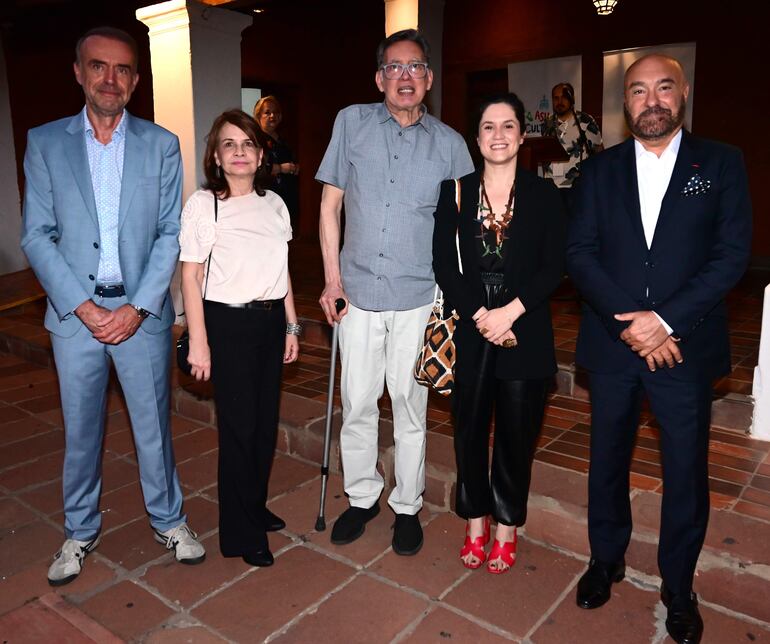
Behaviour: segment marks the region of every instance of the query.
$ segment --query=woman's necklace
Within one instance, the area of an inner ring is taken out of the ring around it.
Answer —
[[[515,194],[515,178],[511,187],[507,204],[505,210],[502,215],[497,215],[493,212],[491,204],[485,188],[485,182],[482,174],[481,183],[481,189],[482,203],[479,210],[487,210],[488,212],[482,219],[482,225],[495,233],[496,245],[499,250],[503,240],[504,232],[508,227],[513,216],[512,209],[512,205]]]

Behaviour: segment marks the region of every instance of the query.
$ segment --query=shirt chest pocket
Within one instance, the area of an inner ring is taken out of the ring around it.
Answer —
[[[438,201],[441,182],[449,177],[449,171],[446,164],[426,159],[414,158],[409,167],[398,173],[396,179],[400,180],[399,199],[402,203],[419,207],[430,206],[435,206]]]

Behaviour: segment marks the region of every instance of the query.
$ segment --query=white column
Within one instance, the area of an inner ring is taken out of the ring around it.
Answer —
[[[149,27],[155,122],[179,136],[184,171],[183,202],[203,183],[202,161],[206,143],[205,139],[216,116],[230,108],[241,108],[241,31],[252,24],[252,17],[225,9],[221,9],[190,0],[172,0],[136,10],[136,18]],[[175,309],[180,314],[183,310],[179,270],[172,280],[171,288]]]
[[[441,115],[443,19],[445,0],[385,0],[385,30],[386,36],[401,30],[411,28],[418,29],[427,40],[431,48],[431,67],[434,77],[433,86],[426,101],[429,105],[431,113],[439,119]]]
[[[18,170],[16,162],[10,106],[7,73],[2,43],[0,43],[0,231],[0,276],[27,268],[28,264],[20,246],[21,218],[20,196],[18,185]]]
[[[758,364],[755,368],[754,373],[753,392],[754,404],[753,421],[749,431],[753,439],[770,440],[770,284],[765,289]]]
[[[201,163],[205,146],[205,138],[215,117],[228,108],[239,108],[241,104],[241,32],[253,22],[251,17],[225,9],[216,8],[190,0],[172,0],[136,10],[136,18],[149,27],[155,121],[179,136],[184,166],[184,199],[198,188],[203,180]]]

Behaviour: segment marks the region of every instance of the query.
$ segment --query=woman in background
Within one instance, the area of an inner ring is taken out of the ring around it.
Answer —
[[[487,559],[485,547],[490,538],[490,514],[497,523],[495,541],[488,558],[488,572],[498,574],[507,571],[516,561],[517,527],[525,524],[532,460],[541,427],[548,385],[557,368],[548,298],[563,277],[566,215],[555,185],[517,166],[517,155],[523,140],[524,106],[516,94],[504,94],[486,100],[480,108],[477,139],[484,167],[460,179],[460,209],[458,213],[454,180],[443,182],[435,220],[433,248],[435,279],[460,317],[455,333],[456,356],[454,401],[455,449],[458,470],[456,512],[468,521],[461,559],[466,567],[476,569]],[[489,431],[493,408],[496,413],[491,477],[488,465]],[[462,261],[459,265],[456,234]]]
[[[272,178],[271,183],[267,186],[282,198],[288,208],[294,230],[297,230],[297,222],[299,205],[298,192],[298,176],[300,167],[288,145],[279,136],[277,130],[282,121],[282,112],[280,104],[274,96],[265,96],[258,101],[254,108],[254,117],[260,128],[267,136],[265,151],[265,164]]]
[[[183,211],[181,233],[182,288],[189,333],[189,362],[196,380],[213,379],[219,438],[219,463],[218,476],[220,549],[224,557],[240,557],[253,566],[270,566],[273,562],[266,533],[284,528],[286,524],[266,508],[268,481],[276,443],[282,365],[297,360],[299,331],[288,270],[288,242],[292,237],[288,210],[278,195],[264,189],[267,177],[261,165],[263,154],[262,134],[252,118],[240,110],[230,110],[217,117],[208,136],[204,160],[205,185],[190,197]]]

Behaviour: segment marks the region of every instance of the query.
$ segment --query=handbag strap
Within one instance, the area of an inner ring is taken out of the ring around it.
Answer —
[[[214,244],[213,243],[207,261],[207,270],[202,300],[205,300],[207,290],[208,280],[210,272],[211,257],[213,252],[213,248]],[[214,194],[214,209],[215,225],[218,219],[218,198],[215,191]]]
[[[455,192],[456,202],[458,214],[458,229],[456,235],[456,245],[458,264],[459,270],[462,275],[463,271],[462,262],[461,258],[459,244],[459,220],[461,205],[461,185],[459,179],[455,179],[455,185],[456,189]]]
[[[458,229],[456,235],[456,250],[459,270],[462,275],[463,272],[459,244],[459,219],[461,204],[461,185],[459,179],[455,179],[455,198],[458,214]],[[443,294],[437,283],[434,292],[434,307],[438,306],[442,316],[443,316]]]

